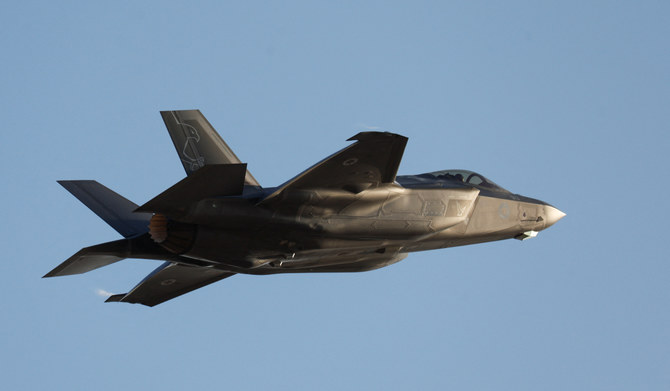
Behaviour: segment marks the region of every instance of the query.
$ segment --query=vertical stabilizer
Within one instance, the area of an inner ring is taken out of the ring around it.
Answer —
[[[219,164],[240,164],[240,160],[205,118],[199,110],[180,110],[178,111],[162,111],[161,114],[187,175],[189,175],[206,165]],[[245,185],[260,187],[260,185],[249,171],[246,171],[245,180]]]

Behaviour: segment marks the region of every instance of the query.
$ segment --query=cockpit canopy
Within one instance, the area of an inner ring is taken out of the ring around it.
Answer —
[[[426,187],[434,187],[440,185],[436,187],[457,187],[470,185],[478,188],[492,191],[505,192],[510,193],[508,191],[482,175],[472,171],[464,170],[442,170],[433,172],[410,176],[398,176],[397,181],[402,185],[406,187],[411,187],[418,188],[423,187],[422,184],[427,185]]]

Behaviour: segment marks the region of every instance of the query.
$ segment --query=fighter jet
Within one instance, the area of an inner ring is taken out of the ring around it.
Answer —
[[[84,248],[44,276],[49,277],[80,274],[129,258],[160,260],[165,262],[127,293],[112,295],[106,302],[125,302],[153,306],[236,274],[266,275],[284,273],[339,272],[362,272],[388,266],[405,258],[409,253],[513,238],[523,240],[534,237],[566,215],[543,201],[512,193],[480,174],[465,170],[445,170],[414,175],[396,176],[408,138],[390,132],[362,132],[350,138],[354,143],[319,162],[278,187],[262,187],[199,110],[160,112],[188,176],[140,207],[94,180],[70,180],[58,182],[125,238]]]

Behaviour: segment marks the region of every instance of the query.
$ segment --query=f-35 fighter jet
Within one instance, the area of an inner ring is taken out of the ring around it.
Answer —
[[[522,240],[533,237],[566,215],[547,203],[509,192],[480,174],[464,170],[447,170],[407,176],[395,176],[408,138],[387,132],[362,132],[348,139],[354,143],[319,162],[278,187],[263,188],[198,110],[160,112],[188,176],[140,207],[95,181],[83,180],[58,182],[125,238],[84,248],[51,271],[45,277],[80,274],[129,258],[161,260],[165,262],[127,293],[110,296],[107,302],[126,302],[153,306],[238,273],[260,275],[283,273],[327,272],[360,272],[384,267],[404,259],[409,253],[514,238]]]

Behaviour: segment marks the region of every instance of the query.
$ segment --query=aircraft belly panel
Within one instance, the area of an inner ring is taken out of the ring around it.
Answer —
[[[367,249],[332,251],[334,250],[325,250],[308,251],[298,254],[294,257],[276,261],[257,269],[255,272],[277,273],[311,271],[337,272],[340,271],[361,271],[374,269],[394,263],[406,257],[407,253],[399,253],[397,248],[393,249],[376,249],[367,248]]]

